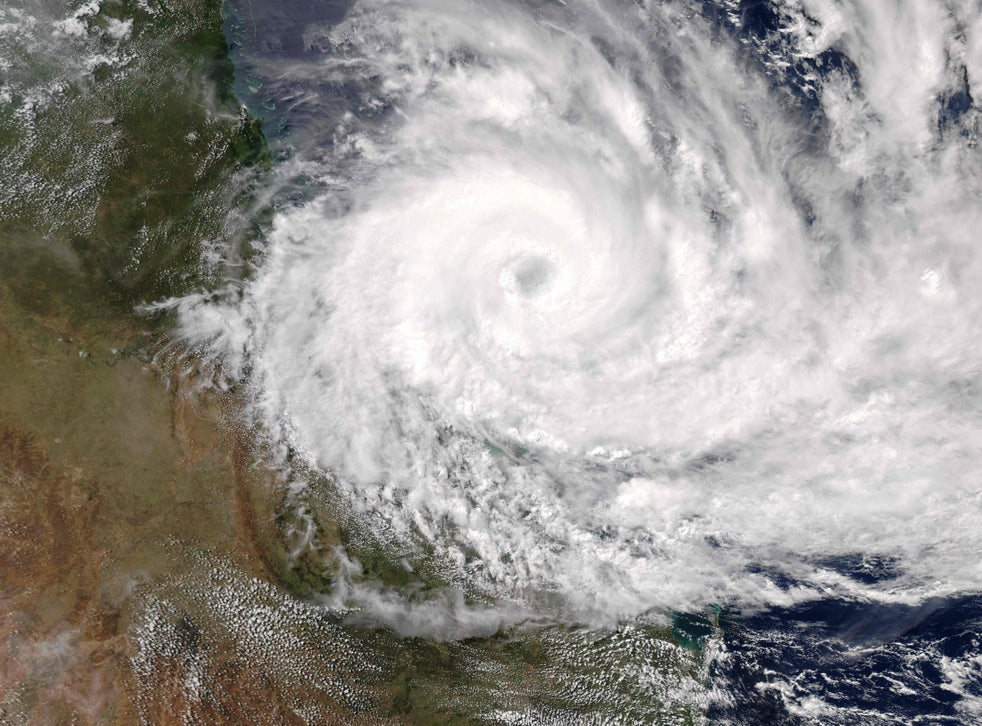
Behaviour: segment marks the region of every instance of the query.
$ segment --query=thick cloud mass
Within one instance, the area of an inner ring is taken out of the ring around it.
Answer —
[[[337,475],[355,509],[380,517],[399,537],[432,545],[440,562],[487,591],[541,602],[543,592],[576,617],[625,617],[656,607],[686,608],[717,602],[753,607],[836,593],[906,601],[979,587],[982,534],[980,343],[982,336],[980,161],[972,102],[982,75],[980,19],[976,3],[788,2],[779,33],[741,48],[686,3],[362,0],[337,27],[308,29],[307,44],[323,51],[318,65],[303,72],[357,91],[357,112],[330,119],[332,143],[299,160],[327,189],[319,199],[279,213],[262,259],[234,308],[189,299],[180,303],[185,331],[193,339],[210,340],[232,365],[248,363],[257,408],[268,426],[316,466]],[[892,562],[889,578],[854,578],[828,563],[846,556]],[[773,80],[791,62],[828,57],[829,48],[850,61],[837,67],[807,66],[791,90]],[[240,321],[242,333],[214,334]]]

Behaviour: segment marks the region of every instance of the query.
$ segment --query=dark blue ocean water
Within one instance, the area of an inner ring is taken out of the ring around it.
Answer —
[[[918,605],[889,605],[831,600],[820,601],[788,609],[776,609],[748,617],[724,618],[723,627],[728,656],[715,664],[712,677],[732,698],[732,703],[716,705],[711,712],[714,722],[739,724],[756,723],[796,724],[809,722],[845,724],[902,723],[972,723],[974,718],[965,708],[964,698],[982,698],[982,667],[978,660],[982,638],[982,597],[927,601]],[[814,720],[798,710],[811,704],[816,710]],[[964,683],[952,682],[952,672],[965,672]]]

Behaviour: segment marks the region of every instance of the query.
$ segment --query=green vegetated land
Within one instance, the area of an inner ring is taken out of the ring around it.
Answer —
[[[233,212],[244,209],[250,185],[230,183],[232,178],[269,161],[260,127],[238,104],[231,93],[233,71],[222,34],[219,3],[188,0],[153,3],[104,1],[97,12],[78,21],[85,30],[69,35],[52,29],[52,19],[44,18],[26,37],[5,37],[2,52],[14,70],[8,82],[10,99],[0,115],[0,136],[5,146],[0,168],[4,184],[0,207],[4,245],[47,247],[65,264],[77,266],[96,285],[95,296],[129,310],[133,304],[186,291],[199,282],[204,268],[198,263],[204,245],[221,246],[242,237],[247,222]],[[107,30],[114,22],[128,27],[127,36],[119,40]]]
[[[169,338],[166,318],[140,315],[135,306],[217,284],[231,269],[215,259],[235,257],[261,240],[261,189],[271,163],[260,126],[236,100],[219,4],[212,0],[104,0],[69,4],[12,3],[0,13],[0,61],[5,69],[0,92],[0,546],[0,589],[5,607],[0,619],[0,721],[7,723],[476,723],[621,722],[697,723],[704,717],[697,629],[638,623],[607,632],[553,625],[510,629],[493,637],[449,642],[400,637],[319,605],[335,574],[328,552],[336,545],[362,542],[350,550],[363,562],[363,582],[437,599],[446,584],[434,573],[406,570],[398,555],[355,534],[333,508],[330,482],[320,481],[301,504],[287,499],[283,475],[269,468],[253,431],[242,425],[240,393],[200,389],[194,376],[200,361]],[[290,559],[300,514],[315,515],[315,547]]]

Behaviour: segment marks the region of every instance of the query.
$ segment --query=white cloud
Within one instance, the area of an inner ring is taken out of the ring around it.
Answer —
[[[828,127],[825,147],[811,143],[808,128],[698,22],[660,3],[639,16],[590,2],[534,12],[506,2],[361,2],[342,25],[326,33],[322,76],[364,84],[366,106],[383,99],[399,112],[364,125],[347,116],[323,176],[354,167],[347,211],[338,215],[335,194],[280,213],[244,302],[225,309],[193,297],[180,307],[189,337],[213,342],[241,370],[251,361],[257,412],[315,465],[337,472],[354,507],[380,515],[405,536],[420,532],[463,575],[492,592],[558,591],[578,617],[611,618],[661,607],[787,602],[838,589],[901,600],[977,587],[982,540],[978,342],[982,337],[982,267],[975,240],[982,221],[978,159],[962,137],[938,139],[935,98],[952,80],[953,16],[967,28],[962,55],[976,73],[978,13],[967,3],[948,15],[936,4],[805,3],[822,27],[808,35],[801,5],[786,5],[790,43],[802,57],[836,46],[858,66],[860,89],[841,73],[817,80]],[[887,586],[865,586],[812,564],[816,558],[858,552],[898,558],[900,577]],[[781,590],[749,563],[797,576],[801,587]]]

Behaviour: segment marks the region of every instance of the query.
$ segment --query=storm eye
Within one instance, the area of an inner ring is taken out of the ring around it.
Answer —
[[[505,266],[501,273],[499,281],[503,289],[510,293],[526,298],[532,298],[547,290],[555,274],[555,266],[549,259],[539,256],[528,256],[517,259]]]

